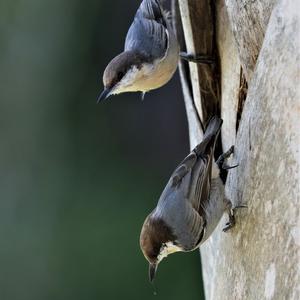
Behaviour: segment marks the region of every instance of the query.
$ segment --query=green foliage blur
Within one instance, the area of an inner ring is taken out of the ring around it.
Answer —
[[[102,73],[108,61],[122,50],[126,33],[140,1],[108,0],[67,1],[55,0],[1,0],[0,5],[0,286],[0,300],[27,300],[159,299],[202,299],[201,277],[198,252],[172,255],[160,265],[156,282],[157,296],[153,296],[153,288],[148,281],[148,266],[139,248],[139,233],[145,217],[154,207],[170,174],[176,165],[188,152],[188,132],[180,84],[177,76],[164,88],[147,94],[143,103],[140,94],[129,94],[117,96],[100,105],[96,105],[96,99],[102,88]]]

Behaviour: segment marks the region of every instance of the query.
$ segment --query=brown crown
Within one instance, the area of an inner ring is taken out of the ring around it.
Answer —
[[[158,255],[159,255],[162,244],[167,242],[176,240],[176,236],[173,234],[171,229],[162,219],[153,217],[151,213],[146,219],[143,226],[140,237],[140,246],[147,260],[151,263],[156,263]]]
[[[137,68],[141,68],[142,63],[146,62],[149,60],[146,56],[134,51],[127,51],[123,52],[117,56],[109,63],[104,72],[103,79],[103,81],[105,88],[111,88],[117,84],[119,82],[120,82],[123,77],[132,66],[136,66]]]

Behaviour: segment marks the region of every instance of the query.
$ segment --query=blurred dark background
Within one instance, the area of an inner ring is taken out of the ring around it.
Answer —
[[[97,94],[102,90],[102,73],[109,60],[122,51],[125,36],[140,1],[108,0],[67,1],[55,0],[2,0],[0,4],[0,198],[0,300],[121,299],[202,299],[199,252],[172,255],[160,265],[156,282],[157,296],[153,296],[153,288],[148,281],[148,265],[139,248],[139,233],[145,217],[155,206],[164,186],[175,166],[188,152],[188,134],[183,100],[178,75],[165,87],[147,94],[143,103],[139,93],[116,96],[101,105],[96,105]]]

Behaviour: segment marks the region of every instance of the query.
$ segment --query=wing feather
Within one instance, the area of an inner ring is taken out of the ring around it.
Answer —
[[[155,211],[156,216],[163,219],[174,231],[174,235],[178,237],[178,243],[186,250],[191,250],[198,245],[202,238],[206,227],[205,208],[209,200],[209,195],[211,187],[212,163],[213,163],[215,146],[219,131],[221,127],[222,120],[215,117],[210,122],[203,140],[179,165],[175,170],[172,175],[160,198]]]
[[[125,44],[125,51],[137,51],[141,52],[145,55],[157,58],[164,57],[168,47],[167,21],[164,15],[162,8],[157,0],[144,0],[141,4],[136,14],[133,22],[127,34]]]

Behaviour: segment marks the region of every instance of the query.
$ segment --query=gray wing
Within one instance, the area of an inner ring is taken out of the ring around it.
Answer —
[[[198,159],[196,164],[194,166],[192,172],[190,184],[190,193],[188,197],[192,204],[195,209],[199,212],[201,216],[205,216],[205,210],[209,200],[209,196],[211,187],[212,166],[214,158],[215,146],[222,124],[223,120],[214,115],[210,120],[206,128],[203,140],[199,145],[197,145],[193,151],[197,155]]]
[[[172,175],[159,201],[156,210],[157,217],[162,217],[173,230],[179,244],[186,250],[192,250],[198,245],[203,237],[206,223],[204,210],[209,200],[209,195],[211,184],[211,177],[213,154],[217,135],[212,134],[205,137],[202,143],[197,146],[183,161],[176,169]]]
[[[181,190],[184,194],[184,198],[188,200],[196,211],[201,212],[201,209],[209,199],[209,195],[211,184],[211,177],[213,158],[216,136],[214,135],[209,135],[182,161],[172,175],[170,180],[171,186],[175,188],[175,190]]]
[[[203,215],[203,211],[205,208],[209,199],[209,194],[211,186],[211,177],[212,169],[213,155],[213,151],[205,156],[200,156],[192,171],[189,189],[189,193],[188,198],[192,205],[196,211]]]
[[[191,181],[193,177],[192,171],[197,163],[198,159],[196,154],[193,151],[177,168],[172,175],[164,191],[161,196],[156,209],[155,216],[163,219],[174,231],[177,243],[187,251],[194,249],[203,235],[205,223],[204,219],[202,217],[193,206],[192,202],[189,199]]]
[[[160,58],[164,56],[167,50],[168,46],[168,40],[167,27],[166,20],[161,7],[158,0],[144,0],[141,4],[136,14],[133,22],[127,34],[125,44],[125,51],[138,51],[150,57]]]

